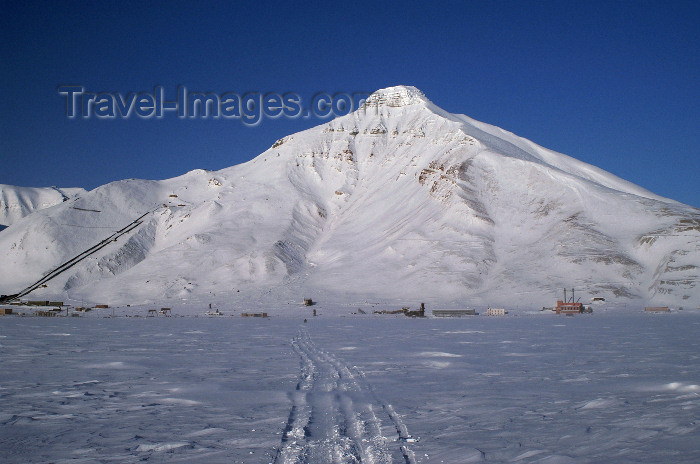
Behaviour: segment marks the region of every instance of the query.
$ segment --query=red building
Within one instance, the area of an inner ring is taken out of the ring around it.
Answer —
[[[555,309],[557,314],[578,314],[583,312],[583,304],[579,302],[580,303],[564,303],[563,301],[559,300]]]

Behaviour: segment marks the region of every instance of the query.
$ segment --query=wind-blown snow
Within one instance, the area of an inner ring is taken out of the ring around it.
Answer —
[[[329,462],[432,463],[514,462],[521,463],[696,463],[700,450],[700,370],[699,313],[687,311],[661,315],[609,311],[574,317],[547,315],[510,315],[498,318],[426,319],[370,315],[310,317],[306,325],[299,316],[265,319],[219,318],[38,318],[0,317],[0,461],[4,463],[118,463],[151,462],[277,464],[293,463],[324,464]]]
[[[399,86],[375,92],[359,111],[282,139],[251,162],[218,171],[197,170],[165,181],[128,180],[109,184],[49,209],[35,212],[0,233],[0,251],[5,259],[0,271],[0,293],[13,294],[148,211],[153,211],[136,230],[53,280],[31,295],[124,304],[170,301],[242,305],[261,300],[295,302],[312,295],[323,301],[421,301],[447,305],[552,306],[565,286],[584,298],[603,297],[611,304],[697,306],[700,295],[700,210],[654,194],[597,168],[538,146],[499,128],[439,109],[414,87]]]

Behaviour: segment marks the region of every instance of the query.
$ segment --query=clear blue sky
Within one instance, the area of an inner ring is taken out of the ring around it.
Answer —
[[[295,92],[308,99],[317,92],[367,92],[401,83],[418,87],[437,105],[504,128],[544,146],[588,162],[660,194],[700,208],[700,7],[698,1],[593,1],[363,2],[320,2],[315,6],[300,6],[292,2],[28,2],[5,2],[1,19],[0,64],[0,183],[28,186],[80,186],[90,189],[105,183],[126,178],[165,179],[196,168],[221,169],[253,158],[281,137],[324,122],[319,119],[265,119],[255,128],[230,119],[180,119],[173,113],[161,119],[67,119],[64,99],[56,90],[60,84],[77,84],[96,92],[152,92],[153,85],[163,85],[167,97],[174,96],[179,84],[193,90],[216,92]]]

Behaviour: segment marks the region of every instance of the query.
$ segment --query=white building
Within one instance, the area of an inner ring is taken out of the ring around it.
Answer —
[[[487,311],[487,316],[503,316],[507,313],[504,308],[488,308]]]

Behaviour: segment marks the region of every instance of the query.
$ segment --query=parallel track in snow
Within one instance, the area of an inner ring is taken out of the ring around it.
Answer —
[[[301,359],[301,374],[296,389],[291,395],[292,406],[274,464],[345,464],[356,463],[379,464],[401,463],[416,464],[415,456],[405,443],[410,437],[403,421],[390,404],[383,403],[376,395],[360,370],[345,364],[329,353],[320,349],[311,340],[307,331],[303,330],[292,340],[292,347]],[[378,414],[383,414],[392,424],[397,433],[389,437],[383,435],[381,419]]]

